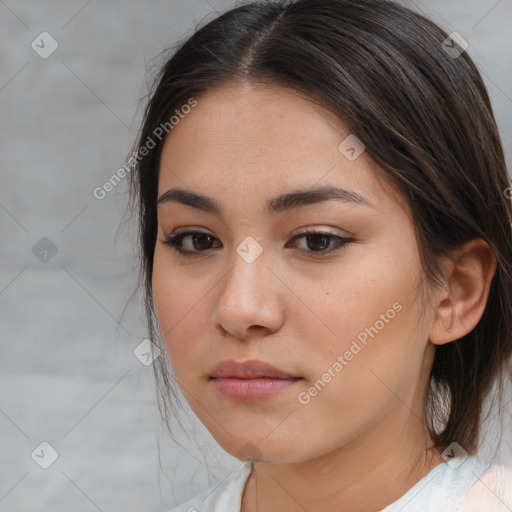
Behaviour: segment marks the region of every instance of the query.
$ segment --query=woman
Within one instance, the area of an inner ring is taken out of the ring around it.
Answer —
[[[152,91],[137,146],[137,163],[131,175],[131,197],[140,219],[141,269],[151,339],[167,351],[172,370],[162,357],[154,365],[165,417],[172,415],[174,379],[196,415],[225,450],[244,462],[237,473],[173,511],[341,511],[454,510],[491,465],[477,453],[483,402],[495,379],[510,378],[512,217],[508,178],[501,142],[484,84],[458,33],[450,35],[422,16],[388,0],[301,0],[254,2],[230,10],[193,33],[165,63]]]

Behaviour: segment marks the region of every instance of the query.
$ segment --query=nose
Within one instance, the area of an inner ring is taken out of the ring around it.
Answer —
[[[225,337],[230,335],[242,340],[246,340],[252,336],[259,336],[268,335],[278,331],[281,327],[285,319],[284,302],[284,296],[286,288],[276,274],[264,251],[254,261],[248,262],[236,252],[234,259],[233,266],[215,289],[218,290],[212,315],[212,325]]]

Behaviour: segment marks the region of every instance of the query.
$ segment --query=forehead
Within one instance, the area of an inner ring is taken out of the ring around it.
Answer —
[[[266,85],[245,83],[240,85],[230,84],[219,86],[209,90],[197,97],[197,106],[178,123],[168,137],[165,145],[195,147],[201,150],[201,155],[211,152],[227,158],[235,152],[244,152],[248,158],[263,157],[271,150],[279,150],[272,153],[272,157],[281,155],[288,158],[296,153],[297,147],[300,143],[302,157],[306,151],[313,151],[319,142],[323,141],[323,146],[327,146],[349,132],[343,123],[331,112],[313,102],[300,93],[292,89]],[[326,130],[331,132],[330,140],[325,140]]]
[[[365,152],[351,162],[338,147],[351,133],[337,115],[293,89],[259,84],[228,84],[211,89],[196,97],[197,106],[181,118],[167,137],[161,156],[159,179],[159,196],[171,187],[188,188],[206,193],[213,188],[218,191],[257,196],[260,192],[272,196],[293,189],[331,185],[358,192],[372,201],[381,204],[396,194],[383,179],[383,173]]]

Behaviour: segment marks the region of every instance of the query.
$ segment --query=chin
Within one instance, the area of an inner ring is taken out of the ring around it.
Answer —
[[[310,454],[299,452],[295,452],[296,448],[302,446],[301,440],[291,439],[289,438],[287,443],[280,439],[276,439],[270,440],[266,435],[256,436],[230,436],[225,431],[220,435],[216,432],[211,432],[219,445],[228,453],[241,461],[266,464],[282,464],[297,463],[310,459]]]

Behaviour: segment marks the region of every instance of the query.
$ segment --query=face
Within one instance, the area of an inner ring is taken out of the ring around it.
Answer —
[[[381,171],[351,138],[342,144],[351,133],[338,117],[293,91],[275,87],[246,84],[242,86],[222,86],[197,97],[198,105],[175,126],[164,144],[159,174],[158,197],[174,188],[208,197],[210,201],[192,201],[190,195],[170,194],[158,204],[158,227],[152,283],[155,311],[174,373],[190,406],[221,445],[234,456],[271,463],[302,462],[338,450],[366,437],[369,445],[373,430],[396,432],[398,425],[405,425],[413,415],[421,417],[424,393],[433,354],[428,335],[433,313],[424,309],[418,290],[423,277],[418,248],[408,207],[384,180]],[[323,197],[304,194],[270,202],[281,195],[326,188],[346,190]],[[271,364],[275,370],[256,365],[235,365],[253,361]],[[185,234],[174,241],[183,254],[165,240]]]

